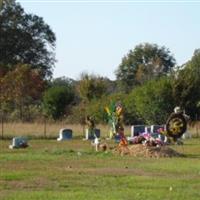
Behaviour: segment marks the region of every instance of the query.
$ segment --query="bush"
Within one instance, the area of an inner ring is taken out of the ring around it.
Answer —
[[[74,98],[74,94],[72,90],[70,88],[63,86],[56,86],[48,89],[45,93],[43,98],[43,102],[44,110],[48,116],[52,117],[53,119],[57,119],[63,116],[66,112],[66,110],[67,106],[71,104]]]
[[[172,86],[171,79],[167,77],[156,80],[153,80],[148,82],[144,85],[133,90],[131,94],[130,93],[128,102],[133,102],[128,104],[130,108],[131,106],[136,109],[135,113],[139,118],[143,119],[145,123],[150,124],[161,124],[165,123],[170,113],[172,112],[175,105],[172,93]]]

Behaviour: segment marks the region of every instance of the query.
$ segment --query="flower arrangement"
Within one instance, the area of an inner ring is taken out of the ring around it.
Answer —
[[[118,102],[118,103],[111,102],[110,106],[106,106],[105,109],[105,110],[107,114],[108,122],[111,128],[110,129],[110,138],[112,138],[114,134],[115,135],[118,131],[119,127],[123,127],[123,109],[121,103]]]

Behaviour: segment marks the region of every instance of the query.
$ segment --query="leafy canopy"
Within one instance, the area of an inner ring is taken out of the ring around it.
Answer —
[[[198,48],[194,53],[190,61],[189,61],[185,64],[183,69],[178,71],[175,77],[173,85],[173,92],[176,103],[184,109],[186,110],[187,114],[189,114],[194,120],[196,114],[200,114],[200,111],[198,107],[198,103],[200,100],[200,51]]]
[[[41,75],[46,78],[51,76],[52,72],[52,68],[55,62],[55,58],[54,51],[56,38],[55,35],[49,26],[49,25],[44,22],[43,18],[37,16],[32,14],[27,14],[21,6],[20,4],[13,1],[8,2],[4,1],[2,5],[2,9],[0,11],[0,53],[0,65],[1,71],[6,71],[13,68],[13,66],[19,63],[25,64],[29,64],[33,69],[38,69]]]
[[[143,43],[145,44],[140,44],[135,47],[134,50],[130,50],[128,54],[124,57],[116,72],[116,76],[121,88],[126,92],[130,91],[132,88],[138,85],[144,84],[145,82],[160,76],[165,75],[170,72],[171,68],[173,68],[175,64],[175,60],[174,58],[170,53],[170,51],[163,46],[161,47],[155,44]]]
[[[82,73],[81,76],[80,80],[78,84],[77,89],[81,98],[85,101],[88,102],[92,100],[92,99],[96,99],[102,97],[106,92],[106,85],[104,79],[105,78],[99,77],[101,76],[91,75],[86,73]]]
[[[66,112],[66,110],[67,106],[71,104],[74,98],[74,94],[70,87],[63,86],[56,86],[49,88],[45,93],[43,99],[44,110],[47,115],[52,117],[53,119],[57,119],[63,116]]]
[[[128,98],[129,104],[129,107],[134,111],[131,111],[137,113],[138,117],[144,120],[145,123],[150,124],[156,123],[159,124],[164,124],[166,121],[170,113],[172,112],[175,105],[172,93],[172,82],[170,78],[166,77],[163,77],[158,80],[152,80],[142,86],[140,86],[134,89],[130,94]],[[130,106],[131,102],[133,106]]]

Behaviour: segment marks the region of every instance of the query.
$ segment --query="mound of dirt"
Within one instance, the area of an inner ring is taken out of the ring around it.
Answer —
[[[116,154],[123,155],[128,155],[138,157],[153,157],[157,158],[164,157],[181,157],[184,155],[182,154],[177,152],[171,148],[167,146],[154,147],[150,146],[146,146],[142,144],[138,144],[134,145],[130,145],[126,147],[118,147],[112,151]]]

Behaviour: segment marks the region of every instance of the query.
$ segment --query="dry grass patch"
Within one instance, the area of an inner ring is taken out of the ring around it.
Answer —
[[[45,138],[43,137],[52,138],[57,138],[59,134],[59,130],[62,128],[72,129],[73,133],[73,137],[79,137],[83,138],[85,137],[85,133],[84,131],[85,127],[79,124],[66,124],[65,122],[61,121],[57,122],[53,123],[54,122],[44,124],[43,122],[39,123],[4,123],[3,126],[3,132],[4,138],[9,138],[17,136],[25,136],[35,138]],[[109,128],[111,128],[107,125],[102,125],[100,124],[95,127],[101,130],[101,136],[104,137],[108,137],[109,135]],[[125,128],[125,132],[127,136],[130,136],[130,126],[126,126]]]

